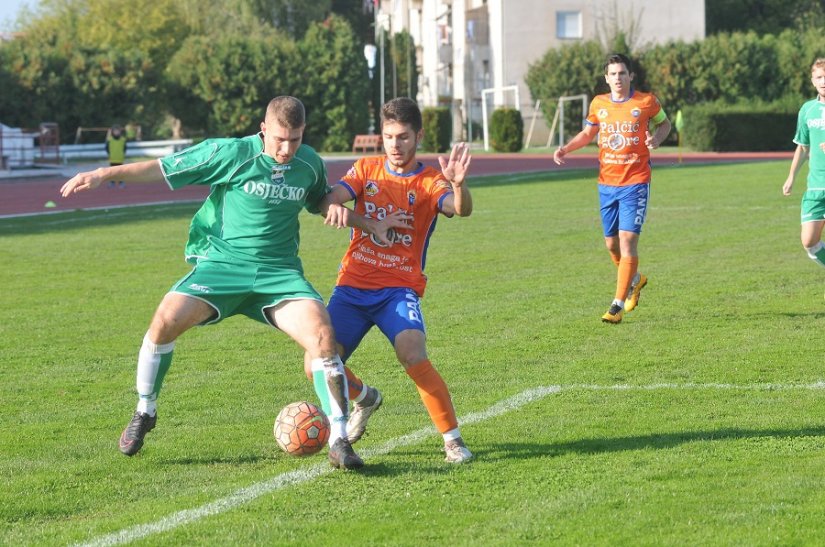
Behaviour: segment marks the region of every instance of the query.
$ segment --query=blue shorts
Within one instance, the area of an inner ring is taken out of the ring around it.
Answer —
[[[599,184],[600,213],[605,237],[616,236],[620,230],[625,231],[639,233],[645,220],[649,199],[649,182],[624,186],[612,186]]]
[[[373,325],[377,326],[392,344],[399,333],[412,328],[426,333],[418,295],[410,288],[390,288],[375,290],[358,289],[346,286],[335,286],[327,306],[331,318],[337,341],[344,349],[340,356],[343,361],[347,360]]]

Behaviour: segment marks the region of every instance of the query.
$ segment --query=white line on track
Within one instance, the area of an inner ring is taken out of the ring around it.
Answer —
[[[84,547],[100,547],[124,544],[168,531],[213,515],[221,514],[253,501],[262,496],[292,485],[300,484],[334,471],[327,462],[277,475],[269,480],[257,483],[239,490],[228,496],[195,508],[179,511],[155,522],[126,528],[121,531],[99,537],[80,545]],[[461,425],[469,425],[496,417],[561,391],[611,391],[696,390],[786,391],[791,390],[825,390],[825,381],[803,384],[769,384],[687,383],[662,383],[643,385],[618,384],[614,385],[571,384],[563,386],[541,386],[529,389],[495,404],[486,410],[469,414],[460,419]],[[436,433],[432,427],[427,427],[391,440],[379,447],[360,451],[363,459],[387,454],[400,447],[413,445]]]
[[[64,209],[53,211],[48,211],[27,213],[0,215],[0,220],[62,214],[78,212],[93,212],[114,210],[121,209],[129,209],[138,207],[155,206],[202,203],[206,198],[201,199],[192,199],[170,200],[150,202],[145,202],[115,205],[105,205],[79,208],[75,209]],[[76,220],[87,220],[91,217],[87,216]]]

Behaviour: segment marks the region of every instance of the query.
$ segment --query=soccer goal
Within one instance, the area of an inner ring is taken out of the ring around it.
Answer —
[[[571,115],[578,110],[575,103],[581,100],[581,117],[580,122],[582,127],[587,116],[588,102],[588,97],[585,93],[580,95],[566,96],[559,97],[555,113],[549,133],[547,144],[548,148],[552,146],[554,136],[558,130],[558,143],[560,147],[565,141],[565,115],[566,105],[570,105]]]
[[[488,108],[488,99],[490,95],[494,94],[494,107],[508,107],[507,98],[511,97],[514,103],[513,108],[520,111],[519,91],[517,85],[513,85],[495,88],[487,88],[482,90],[481,95],[482,115],[484,146],[485,151],[489,151],[489,131]]]

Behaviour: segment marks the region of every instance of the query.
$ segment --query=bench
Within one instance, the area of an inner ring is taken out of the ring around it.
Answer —
[[[381,135],[367,134],[355,135],[352,150],[353,153],[360,151],[365,153],[369,151],[376,152],[382,152],[382,140]]]

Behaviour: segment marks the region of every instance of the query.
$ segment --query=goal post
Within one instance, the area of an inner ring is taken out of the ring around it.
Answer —
[[[582,127],[587,116],[588,104],[588,95],[584,94],[579,95],[565,96],[559,96],[556,110],[550,130],[547,145],[548,148],[552,146],[553,138],[558,130],[558,142],[560,147],[565,141],[565,105],[569,103],[574,103],[581,100],[581,119]]]
[[[489,136],[488,109],[487,104],[489,95],[494,94],[494,106],[507,106],[506,99],[508,92],[512,94],[515,109],[520,111],[519,89],[517,85],[492,88],[486,88],[481,91],[482,119],[483,126],[484,148],[485,152],[489,150]]]

